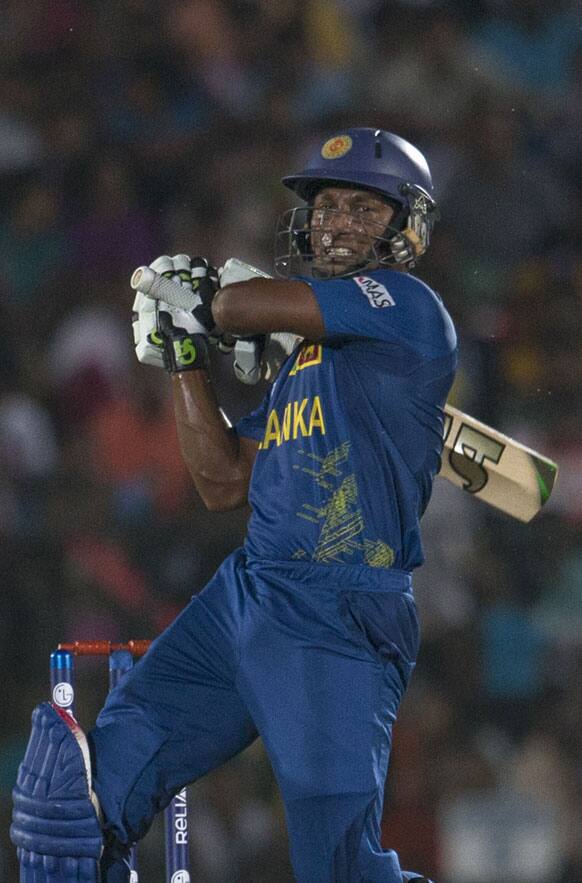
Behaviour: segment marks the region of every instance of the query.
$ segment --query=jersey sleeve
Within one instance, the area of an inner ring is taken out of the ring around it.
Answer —
[[[453,324],[438,295],[416,277],[396,271],[378,270],[348,278],[319,280],[301,277],[312,289],[320,307],[326,331],[326,340],[367,339],[394,344],[400,343],[418,351],[426,358],[437,358],[452,352],[456,347],[456,337]]]
[[[261,441],[264,435],[270,397],[270,390],[257,409],[240,419],[235,425],[235,431],[239,436],[246,437]]]

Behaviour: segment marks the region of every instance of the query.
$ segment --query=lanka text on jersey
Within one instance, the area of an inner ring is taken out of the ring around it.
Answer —
[[[296,400],[286,404],[284,411],[280,415],[275,408],[271,409],[267,418],[265,433],[263,439],[259,445],[259,450],[266,450],[272,442],[280,446],[284,441],[294,440],[311,436],[315,430],[325,435],[325,425],[320,397],[316,395],[311,401],[306,397],[300,402]]]

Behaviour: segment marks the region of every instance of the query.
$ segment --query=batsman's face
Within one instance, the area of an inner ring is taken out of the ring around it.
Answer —
[[[394,209],[381,196],[367,190],[336,186],[321,189],[314,198],[311,220],[311,245],[314,257],[314,264],[320,271],[332,276],[344,274],[370,260],[373,256],[374,244],[384,233],[394,215]]]

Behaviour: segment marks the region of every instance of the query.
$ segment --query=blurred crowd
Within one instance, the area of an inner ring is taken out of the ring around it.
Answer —
[[[161,253],[201,254],[220,264],[233,255],[271,270],[276,217],[294,203],[279,178],[298,169],[312,144],[348,125],[376,125],[404,136],[427,153],[443,217],[417,274],[441,293],[461,333],[461,368],[452,403],[560,462],[561,473],[553,499],[530,525],[519,524],[438,479],[423,525],[427,563],[415,579],[424,637],[419,663],[398,721],[383,824],[385,846],[398,847],[404,864],[446,883],[582,883],[582,443],[579,429],[582,417],[582,10],[574,0],[118,0],[4,0],[0,29],[0,471],[0,563],[4,604],[0,624],[0,665],[5,713],[0,721],[0,880],[17,881],[17,868],[7,834],[12,782],[26,743],[32,706],[48,696],[48,656],[59,640],[153,638],[243,538],[248,513],[208,514],[195,493],[178,453],[166,372],[138,365],[132,351],[130,273]],[[191,790],[193,878],[201,883],[283,883],[290,879],[282,807],[260,743]],[[233,377],[231,357],[215,354],[212,365],[226,413],[234,420],[259,403],[265,388],[242,387]],[[89,725],[107,689],[104,662],[89,659],[79,666],[81,721]],[[143,849],[144,880],[162,880],[161,828],[158,823]]]

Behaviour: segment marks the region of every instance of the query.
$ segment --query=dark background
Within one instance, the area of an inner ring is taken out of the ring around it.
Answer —
[[[0,26],[0,533],[2,715],[0,722],[0,880],[17,881],[17,868],[7,836],[14,771],[25,749],[32,706],[48,695],[48,656],[58,641],[99,636],[113,640],[156,635],[243,537],[247,513],[209,514],[196,496],[177,451],[166,374],[137,364],[132,352],[130,272],[162,253],[202,254],[219,264],[232,255],[271,270],[276,216],[293,203],[279,178],[298,169],[311,145],[349,125],[375,125],[403,135],[427,153],[443,216],[418,274],[441,292],[461,332],[461,369],[451,402],[559,461],[562,471],[553,500],[530,525],[518,524],[439,480],[424,523],[427,563],[415,581],[425,636],[418,666],[397,727],[385,813],[385,842],[400,849],[403,863],[447,883],[580,883],[582,879],[581,802],[582,680],[582,509],[581,380],[582,13],[577,2],[310,0],[36,0],[4,0]],[[259,745],[191,790],[193,879],[202,883],[290,881],[281,804],[263,751]],[[234,419],[256,404],[263,390],[244,388],[233,379],[230,358],[215,356],[214,373],[226,412]],[[90,659],[80,666],[80,718],[89,726],[107,689],[104,662]],[[160,826],[143,850],[144,880],[162,881]]]

